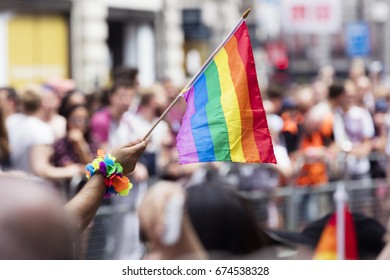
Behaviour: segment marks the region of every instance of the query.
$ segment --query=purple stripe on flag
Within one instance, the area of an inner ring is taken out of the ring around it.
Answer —
[[[177,147],[179,155],[179,163],[182,164],[197,162],[199,162],[198,156],[194,140],[192,133],[191,124],[191,117],[195,114],[194,97],[194,88],[192,87],[188,91],[184,93],[184,97],[187,103],[188,107],[183,118],[181,127],[178,134],[176,139],[177,141]]]

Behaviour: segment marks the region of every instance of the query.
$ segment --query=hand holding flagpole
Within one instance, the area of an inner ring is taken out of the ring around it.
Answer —
[[[242,15],[242,16],[235,26],[222,42],[210,56],[203,65],[186,85],[182,91],[181,91],[167,108],[158,119],[152,127],[146,134],[142,140],[146,140],[150,135],[155,128],[168,113],[183,95],[183,93],[187,90],[194,84],[201,74],[212,60],[213,60],[214,57],[218,52],[226,43],[231,37],[238,28],[240,25],[246,18],[249,14],[251,10],[252,9],[247,9]]]

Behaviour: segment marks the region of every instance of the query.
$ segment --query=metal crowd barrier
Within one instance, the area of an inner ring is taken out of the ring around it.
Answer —
[[[345,180],[333,182],[320,186],[303,188],[290,186],[277,189],[273,194],[264,193],[260,191],[246,192],[239,193],[248,200],[255,211],[258,222],[266,228],[269,217],[269,212],[266,206],[271,200],[276,205],[281,222],[279,228],[293,231],[302,229],[306,224],[327,214],[335,210],[335,204],[333,196],[338,184],[344,184],[348,195],[348,203],[352,212],[358,212],[374,218],[386,225],[390,212],[390,202],[389,204],[390,191],[385,178],[381,179]]]

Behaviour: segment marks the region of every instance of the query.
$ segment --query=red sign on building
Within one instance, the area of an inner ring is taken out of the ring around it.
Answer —
[[[336,33],[341,29],[342,23],[341,9],[339,0],[284,0],[282,3],[282,13],[283,27],[286,32],[320,33]]]

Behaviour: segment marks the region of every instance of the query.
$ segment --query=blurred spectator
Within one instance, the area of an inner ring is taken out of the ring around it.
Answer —
[[[159,117],[166,109],[170,104],[168,103],[169,101],[168,94],[163,84],[156,82],[150,87],[141,89],[140,91],[140,95],[144,94],[145,93],[153,93],[156,104],[158,108],[157,107],[156,113],[156,117]]]
[[[375,106],[375,101],[373,93],[372,86],[370,79],[366,76],[362,76],[356,79],[356,100],[357,104],[356,105],[367,109],[371,112],[374,112]]]
[[[103,198],[106,188],[102,175],[96,174],[88,181],[84,189],[65,205],[55,193],[50,191],[50,186],[41,181],[30,178],[18,178],[0,174],[1,179],[0,196],[0,259],[34,259],[47,260],[56,259],[61,260],[74,258],[75,242],[91,221],[95,214]],[[136,163],[146,146],[145,142],[138,143],[128,143],[109,151],[123,167],[123,173],[127,174],[133,171]]]
[[[332,130],[326,129],[322,129],[323,120],[323,116],[316,111],[310,110],[308,114],[305,116],[305,120],[303,126],[299,149],[293,156],[300,169],[297,181],[298,186],[317,186],[328,182],[326,159],[328,155],[328,148],[331,144],[333,140]]]
[[[292,87],[287,95],[292,96],[284,100],[282,107],[282,112],[281,116],[284,124],[282,132],[282,137],[285,145],[289,153],[290,154],[298,150],[301,142],[300,140],[302,136],[303,128],[303,124],[307,113],[315,104],[314,94],[313,90],[310,86],[306,85]]]
[[[73,90],[66,93],[61,102],[61,104],[58,110],[58,112],[61,116],[66,117],[66,115],[69,109],[70,108],[76,105],[82,105],[87,106],[87,98],[83,92],[77,90]]]
[[[66,114],[67,126],[67,132],[65,137],[58,140],[54,143],[54,147],[53,162],[55,166],[66,166],[70,164],[77,163],[86,164],[92,161],[93,157],[97,150],[96,146],[90,138],[89,122],[90,118],[87,108],[83,105],[74,105],[69,108]]]
[[[56,140],[65,136],[66,128],[66,121],[64,117],[58,114],[58,110],[60,106],[61,100],[57,93],[52,90],[52,89],[47,87],[43,87],[41,91],[42,91],[42,100],[41,119],[48,124],[53,132],[53,135]]]
[[[29,178],[19,178],[8,176],[0,175],[1,179],[0,196],[0,259],[5,260],[27,259],[54,260],[73,259],[73,236],[74,232],[62,207],[65,203],[53,192],[49,191],[50,186],[36,180]]]
[[[185,98],[180,98],[176,104],[170,111],[167,115],[165,119],[170,126],[173,134],[173,137],[176,138],[176,136],[180,128],[182,119],[184,115],[186,108],[186,103],[184,99]],[[164,79],[162,83],[166,93],[166,104],[169,105],[177,96],[180,92],[174,85],[172,80],[167,78],[168,79]],[[162,110],[160,111],[163,111],[167,108],[161,108]]]
[[[108,105],[97,112],[93,114],[91,121],[91,131],[92,137],[101,148],[106,149],[120,144],[130,140],[132,130],[127,122],[122,118],[124,113],[128,111],[131,104],[136,93],[135,87],[129,82],[122,82],[114,85],[106,94],[107,94],[106,98],[108,102]]]
[[[331,86],[330,93],[334,98],[336,106],[334,112],[334,130],[335,142],[339,150],[344,152],[346,156],[342,159],[345,163],[344,166],[344,179],[360,180],[360,182],[365,188],[355,191],[351,197],[351,201],[360,201],[359,210],[367,215],[371,215],[372,211],[372,205],[369,199],[371,192],[367,187],[370,183],[370,168],[371,170],[370,161],[368,157],[372,150],[372,140],[375,134],[374,124],[370,112],[365,108],[356,106],[356,89],[354,85],[350,80],[342,84],[336,84]],[[351,207],[355,207],[352,202]]]
[[[169,156],[166,151],[170,146],[172,141],[168,125],[163,119],[158,125],[150,136],[150,142],[147,149],[140,160],[147,168],[150,177],[161,173],[162,168],[169,162]],[[128,112],[124,114],[124,118],[130,125],[132,129],[132,137],[139,138],[143,138],[156,122],[159,116],[159,109],[155,92],[147,92],[140,95],[140,102],[137,114],[133,114]]]
[[[328,95],[328,85],[325,81],[319,80],[315,80],[317,81],[313,82],[311,86],[312,86],[314,93],[314,104],[318,104],[322,102],[326,102]]]
[[[175,143],[175,139],[181,125],[182,118],[184,115],[186,108],[186,101],[181,97],[164,118],[163,129],[165,132],[167,127],[171,135],[167,135],[166,132],[162,133],[166,136],[161,137],[158,132],[153,132],[152,137],[157,137],[161,147],[158,163],[159,167],[163,167],[160,174],[161,178],[168,180],[179,180],[184,184],[188,181],[193,172],[198,168],[199,164],[179,165],[178,162],[178,155]],[[155,117],[159,117],[179,94],[179,91],[173,83],[171,79],[166,78],[162,80],[161,85],[158,83],[148,90],[154,93],[153,101],[157,107],[156,113]],[[156,129],[159,129],[158,125]]]
[[[91,121],[91,137],[100,149],[106,150],[113,147],[127,142],[127,141],[136,139],[136,135],[134,133],[134,129],[129,121],[131,117],[132,113],[127,114],[125,118],[125,113],[128,112],[136,94],[136,87],[134,86],[134,82],[121,80],[116,84],[107,92],[105,97],[109,104],[93,114]],[[148,172],[145,166],[141,163],[139,163],[136,168],[134,176],[136,181],[145,181],[148,177]]]
[[[76,175],[84,172],[84,167],[77,165],[69,165],[65,167],[55,167],[49,162],[53,151],[52,146],[54,139],[52,131],[48,125],[39,118],[42,114],[42,99],[44,95],[40,86],[31,86],[22,90],[19,96],[22,108],[22,113],[13,114],[7,120],[6,124],[9,137],[10,151],[12,168],[18,170],[48,179],[58,180],[59,179],[70,178]]]
[[[17,106],[18,104],[17,96],[16,92],[13,88],[9,87],[3,87],[1,88],[0,89],[0,105],[3,109],[3,119],[5,120],[11,115],[17,112],[18,110]]]
[[[93,114],[91,120],[91,137],[100,149],[107,150],[111,148],[135,139],[134,129],[128,119],[124,117],[133,103],[135,97],[137,93],[137,88],[133,81],[128,80],[117,80],[110,90],[103,96],[109,104]],[[122,215],[111,219],[109,216],[101,217],[103,228],[103,241],[101,245],[110,244],[111,249],[107,258],[121,258],[123,253],[122,247],[122,241],[127,237],[123,235],[126,231],[125,226],[126,215]],[[147,186],[143,184],[149,177],[147,169],[142,163],[138,163],[132,176],[132,180],[133,184],[137,184],[138,190],[143,189]],[[127,197],[121,200],[108,200],[104,203],[112,205],[127,205],[132,202],[131,197]],[[115,228],[114,232],[109,230]]]
[[[69,91],[71,91],[75,90],[76,86],[76,85],[75,81],[70,79],[56,78],[52,78],[45,83],[44,86],[52,91],[58,96],[61,101]]]
[[[277,160],[277,165],[271,164],[266,164],[274,167],[283,177],[282,182],[288,182],[293,172],[292,164],[286,148],[281,144],[278,137],[283,127],[283,120],[278,115],[274,114],[267,114],[267,119],[270,132],[273,141],[273,145],[275,156]]]
[[[280,142],[278,138],[283,126],[283,121],[277,114],[267,115],[269,128],[273,141],[273,146],[275,157],[277,161],[276,165],[271,164],[267,164],[267,166],[271,167],[278,173],[279,177],[278,184],[275,186],[279,187],[284,186],[291,183],[291,179],[293,174],[293,166],[289,155],[287,150]],[[276,197],[277,187],[268,194],[269,199],[267,207],[268,218],[267,219],[267,226],[270,228],[281,228],[284,224],[284,220],[280,211],[278,207],[279,201]],[[265,181],[269,180],[267,178]]]
[[[369,177],[370,164],[367,157],[372,149],[372,144],[371,140],[374,136],[375,131],[373,121],[371,115],[367,109],[355,105],[356,95],[356,90],[354,86],[350,81],[345,83],[339,83],[335,84],[330,87],[330,95],[333,99],[335,103],[334,126],[335,141],[340,149],[348,153],[347,162],[347,174],[352,179],[361,179]]]
[[[283,93],[281,88],[275,85],[270,85],[267,90],[266,93],[267,96],[269,101],[272,103],[273,109],[273,113],[278,114],[280,114],[282,109],[283,101]]]
[[[265,234],[256,222],[254,214],[245,201],[230,190],[221,186],[217,183],[204,183],[206,184],[187,187],[187,206],[190,219],[199,238],[211,258],[215,257],[219,259],[226,257],[244,257],[268,246],[267,239]]]
[[[139,86],[138,68],[127,67],[125,66],[116,66],[112,71],[112,81],[114,85],[118,83],[123,83],[128,82],[133,87],[138,88]]]
[[[282,141],[286,147],[288,152],[290,153],[294,152],[297,148],[298,144],[298,136],[300,132],[303,120],[303,116],[298,109],[295,101],[290,99],[286,99],[283,103],[281,116],[283,121],[283,126],[281,134]]]
[[[357,60],[352,61],[349,71],[349,79],[356,84],[358,79],[359,78],[366,75],[364,61],[360,59],[355,59]]]
[[[376,101],[375,106],[375,110],[373,114],[373,117],[375,132],[374,138],[372,140],[372,152],[374,152],[373,156],[370,160],[370,172],[372,178],[382,178],[386,177],[386,161],[385,157],[381,157],[385,152],[388,139],[388,127],[387,120],[389,116],[388,113],[388,103],[384,100],[381,99]]]
[[[109,105],[108,98],[108,91],[112,89],[103,88],[99,88],[88,94],[84,94],[87,102],[87,106],[88,108],[90,113],[93,114],[98,111]]]
[[[10,152],[8,140],[8,135],[5,124],[5,120],[4,117],[2,104],[0,104],[0,172],[5,169],[6,169],[10,167]]]
[[[130,67],[124,66],[116,66],[112,71],[112,83],[113,85],[120,84],[128,84],[134,89],[136,93],[138,93],[140,83],[139,82],[139,73],[137,68]],[[132,112],[136,112],[138,108],[139,102],[139,98],[138,94],[133,96],[133,99],[131,105],[130,103],[129,111]]]
[[[297,124],[296,132],[289,137],[293,136],[295,146],[290,144],[290,156],[293,162],[294,167],[295,183],[300,188],[297,204],[299,208],[299,214],[303,221],[309,221],[318,216],[321,210],[318,206],[318,196],[311,192],[316,188],[327,183],[329,179],[328,177],[327,162],[328,152],[333,140],[331,125],[325,116],[326,111],[314,110],[315,101],[313,88],[308,86],[301,86],[295,90],[294,98],[301,117],[301,123]],[[286,137],[286,142],[289,140]]]
[[[189,210],[185,206],[185,194],[180,185],[169,182],[160,182],[151,187],[145,195],[138,209],[138,214],[140,222],[140,239],[144,242],[147,247],[147,252],[144,259],[165,259],[169,260],[176,259],[205,259],[207,256],[191,222]],[[228,235],[228,232],[223,233]]]
[[[335,74],[335,70],[333,66],[329,65],[322,66],[318,73],[318,80],[325,82],[328,85],[326,86],[330,86],[333,83]]]
[[[375,89],[375,91],[377,87],[380,86],[382,76],[383,72],[383,66],[381,62],[376,60],[372,61],[371,61],[368,68],[369,72],[369,74],[368,75],[372,83],[373,89]]]

